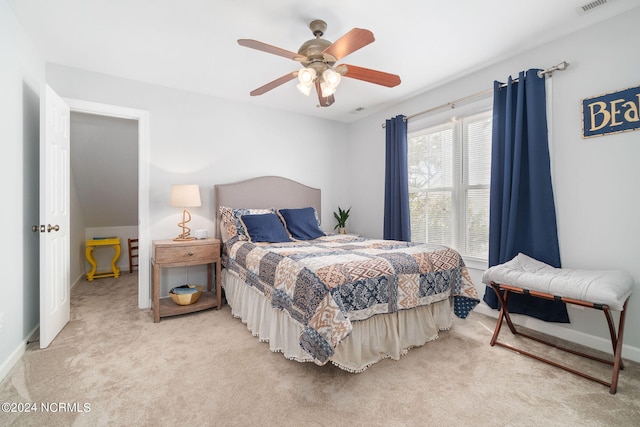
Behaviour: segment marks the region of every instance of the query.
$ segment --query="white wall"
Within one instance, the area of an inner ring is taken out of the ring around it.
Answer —
[[[39,132],[39,95],[44,79],[44,62],[15,18],[10,8],[4,0],[0,0],[0,129],[0,140],[2,144],[2,166],[0,170],[0,181],[5,184],[2,191],[3,207],[0,211],[0,222],[3,226],[3,241],[6,247],[0,260],[0,266],[3,273],[0,303],[0,379],[2,379],[24,352],[27,340],[37,328],[39,316],[39,290],[38,245],[39,233],[31,233],[31,226],[39,222],[38,202]]]
[[[633,276],[636,283],[635,292],[630,301],[624,340],[625,344],[624,356],[640,361],[640,329],[633,327],[640,323],[640,266],[637,242],[640,237],[640,198],[637,186],[640,181],[640,169],[637,165],[640,154],[640,130],[585,140],[581,138],[581,99],[639,85],[640,61],[637,24],[640,20],[640,7],[630,12],[606,22],[558,40],[519,56],[505,60],[422,94],[350,126],[350,200],[353,207],[350,229],[361,234],[378,237],[382,236],[384,184],[383,178],[385,133],[381,126],[385,119],[400,114],[410,115],[492,87],[494,80],[506,81],[509,76],[530,68],[545,68],[566,60],[571,64],[567,70],[554,73],[552,83],[552,132],[551,153],[562,265],[568,268],[603,269],[623,269]],[[541,322],[531,318],[519,316],[520,322],[530,327],[605,350],[611,349],[604,315],[594,310],[580,310],[569,307],[572,325],[563,326]],[[482,271],[473,271],[473,278],[483,294],[485,288],[479,281]],[[483,304],[487,313],[497,314]]]
[[[270,109],[251,107],[245,104],[65,67],[47,63],[47,82],[62,97],[114,105],[148,111],[150,115],[150,231],[152,239],[167,239],[177,236],[181,210],[169,206],[170,184],[200,184],[202,207],[190,209],[192,229],[205,229],[213,236],[214,219],[212,193],[214,184],[232,182],[262,175],[277,175],[287,177],[321,189],[323,209],[321,221],[326,229],[332,229],[334,224],[332,212],[339,205],[347,205],[346,173],[347,157],[341,153],[347,145],[347,125],[319,119],[293,115]],[[184,271],[163,271],[162,294],[184,279]],[[204,280],[205,267],[190,267],[189,274]]]

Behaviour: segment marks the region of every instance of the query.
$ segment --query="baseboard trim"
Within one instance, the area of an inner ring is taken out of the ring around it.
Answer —
[[[511,314],[512,321],[517,325],[521,326],[581,345],[610,354],[612,353],[611,343],[610,339],[588,334],[578,331],[572,330],[555,323],[546,322],[527,316],[515,314]],[[623,344],[622,357],[625,359],[640,363],[640,348],[635,347]],[[479,313],[497,319],[499,311],[491,308],[483,301],[473,310]]]
[[[4,361],[0,367],[0,381],[4,380],[4,379],[11,370],[20,359],[25,352],[26,348],[27,341],[25,340],[17,346],[17,347],[8,358]]]
[[[26,348],[28,344],[39,332],[39,322],[34,328],[27,336],[27,338],[20,342],[16,348],[6,360],[0,366],[0,381],[2,381],[20,359],[24,355]],[[71,285],[71,290],[81,281],[85,274],[81,274]]]
[[[30,341],[30,338],[34,337],[38,333],[39,329],[39,323],[28,335],[28,337],[18,344],[16,348],[4,362],[0,366],[0,381],[3,381],[4,379],[25,353],[27,345]]]

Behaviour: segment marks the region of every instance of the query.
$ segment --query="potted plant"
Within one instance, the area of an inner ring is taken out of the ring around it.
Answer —
[[[337,222],[336,226],[335,226],[333,230],[338,229],[340,234],[346,234],[346,222],[348,219],[350,212],[350,208],[346,210],[344,210],[339,207],[338,208],[338,212],[334,212],[334,216]]]

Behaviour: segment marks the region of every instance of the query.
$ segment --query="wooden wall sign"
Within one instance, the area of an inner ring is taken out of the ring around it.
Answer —
[[[583,131],[583,138],[587,138],[591,137],[640,129],[640,86],[602,95],[595,97],[582,99]]]

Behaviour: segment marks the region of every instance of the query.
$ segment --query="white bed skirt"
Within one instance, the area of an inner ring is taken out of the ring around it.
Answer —
[[[449,298],[437,303],[408,310],[402,310],[392,314],[380,314],[366,320],[352,322],[353,332],[335,348],[335,353],[329,360],[339,368],[352,372],[361,372],[382,359],[389,358],[397,360],[410,349],[437,338],[439,331],[449,329],[452,323],[452,313]],[[274,352],[282,352],[286,358],[302,362],[314,362],[313,358],[301,348],[299,342],[302,326],[294,320],[284,311],[273,308],[260,292],[244,283],[235,273],[222,269],[222,283],[227,301],[231,308],[233,316],[241,319],[252,333],[262,341],[269,343],[270,350]]]

